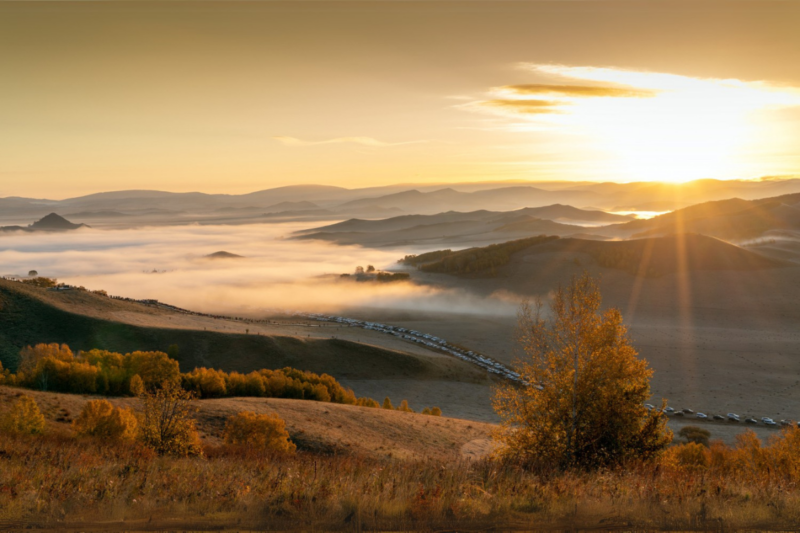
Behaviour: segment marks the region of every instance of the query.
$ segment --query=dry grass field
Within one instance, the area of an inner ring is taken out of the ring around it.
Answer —
[[[225,422],[228,417],[242,411],[251,411],[257,413],[276,413],[285,420],[287,429],[292,439],[301,450],[364,457],[379,458],[456,460],[462,458],[478,459],[489,451],[491,424],[458,419],[379,409],[310,401],[264,398],[203,399],[196,402],[198,430],[204,442],[209,445],[220,445]],[[6,411],[17,397],[23,394],[35,398],[51,430],[56,433],[69,433],[70,423],[93,396],[44,392],[0,386],[0,415]],[[135,398],[108,398],[116,406],[136,407],[139,401]]]

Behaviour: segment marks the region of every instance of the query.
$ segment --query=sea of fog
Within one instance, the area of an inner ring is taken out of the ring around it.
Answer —
[[[378,269],[398,269],[397,260],[407,254],[431,250],[422,248],[380,249],[333,245],[325,242],[289,239],[293,232],[308,226],[295,223],[230,226],[195,225],[125,229],[99,229],[87,228],[61,233],[18,233],[0,234],[0,275],[26,275],[31,270],[71,285],[83,286],[91,290],[106,290],[109,294],[140,299],[154,299],[177,306],[203,312],[255,315],[289,311],[332,311],[354,307],[499,314],[514,314],[518,302],[506,295],[486,299],[460,290],[442,289],[410,282],[374,283],[341,279],[338,274],[354,272],[356,267],[372,265]],[[245,259],[206,259],[206,255],[220,251],[241,255]]]

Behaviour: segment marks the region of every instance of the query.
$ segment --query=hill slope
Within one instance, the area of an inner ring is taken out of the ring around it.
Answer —
[[[276,413],[284,419],[290,436],[300,449],[378,457],[390,456],[403,459],[453,459],[461,457],[478,458],[490,449],[489,435],[493,425],[485,423],[380,409],[350,406],[310,401],[263,398],[233,398],[217,400],[202,400],[197,402],[199,410],[196,416],[201,437],[207,444],[219,444],[227,417],[242,411],[252,411],[258,413]],[[26,390],[0,386],[0,415],[4,412],[20,393],[31,396],[37,401],[51,429],[68,431],[69,420],[76,417],[87,401],[97,397]],[[109,398],[110,402],[118,406],[135,407],[139,401],[134,398]]]
[[[112,350],[124,353],[139,350],[165,350],[172,344],[178,344],[180,351],[179,361],[184,372],[200,365],[230,371],[248,372],[259,368],[280,368],[289,366],[346,379],[402,379],[425,380],[452,377],[470,380],[480,379],[484,374],[457,360],[433,354],[429,357],[336,338],[317,338],[283,335],[236,334],[161,327],[147,327],[70,312],[51,304],[47,299],[62,295],[0,279],[0,360],[5,368],[15,368],[19,350],[24,346],[39,343],[66,343],[75,351],[95,348]],[[74,307],[91,306],[96,314],[111,314],[115,306],[134,308],[138,305],[81,292],[73,295]],[[168,323],[168,314],[155,316],[163,323]]]
[[[627,271],[633,275],[658,276],[683,271],[714,270],[755,270],[785,266],[786,262],[769,258],[731,244],[704,235],[682,234],[665,237],[655,237],[622,241],[595,241],[575,238],[537,237],[455,252],[441,251],[404,258],[405,263],[419,266],[422,271],[455,274],[494,274],[499,267],[508,264],[512,255],[524,250],[528,253],[584,253],[590,255],[600,266]]]
[[[612,228],[620,233],[635,236],[649,236],[688,232],[699,233],[724,239],[735,240],[752,239],[770,231],[781,230],[800,231],[800,194],[790,194],[782,196],[749,201],[736,198],[699,204],[649,219],[633,221]]]

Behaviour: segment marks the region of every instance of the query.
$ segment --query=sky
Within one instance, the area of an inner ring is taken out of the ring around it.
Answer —
[[[800,1],[588,1],[442,2],[373,0],[358,2],[0,2],[0,197],[67,198],[100,191],[131,189],[241,193],[304,182],[356,188],[389,184],[521,180],[684,181],[702,178],[739,179],[800,174]]]

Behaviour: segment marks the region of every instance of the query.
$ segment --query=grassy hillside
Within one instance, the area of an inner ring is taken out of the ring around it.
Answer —
[[[661,234],[682,233],[686,232],[699,233],[725,239],[744,239],[753,238],[771,230],[800,230],[800,194],[790,194],[778,197],[747,201],[736,198],[699,204],[646,220],[640,220],[617,226],[617,229],[631,233],[635,236],[651,236]]]
[[[507,264],[514,253],[559,238],[540,235],[536,237],[511,241],[505,243],[473,248],[454,252],[449,250],[431,252],[417,256],[407,256],[403,259],[403,263],[417,266],[421,271],[429,272],[455,274],[486,274],[493,275],[497,269]]]
[[[391,457],[403,459],[456,459],[462,456],[475,458],[488,451],[490,430],[495,426],[485,423],[375,408],[360,407],[311,401],[268,398],[229,398],[197,401],[197,427],[205,444],[220,445],[226,419],[239,412],[276,413],[284,420],[291,438],[301,450],[318,451],[372,457]],[[45,416],[49,429],[54,432],[68,432],[70,422],[93,397],[80,395],[26,390],[0,386],[0,416],[7,410],[20,393],[33,397]],[[135,408],[140,400],[134,398],[107,398],[116,406]]]
[[[513,255],[524,250],[535,251],[540,249],[544,252],[584,253],[589,255],[601,266],[625,271],[635,275],[654,277],[685,270],[689,271],[706,270],[753,270],[785,266],[785,262],[765,257],[731,244],[703,235],[683,234],[666,237],[655,237],[622,241],[601,241],[543,236],[506,242],[502,244],[456,251],[443,250],[404,258],[403,263],[414,265],[426,272],[455,274],[494,275],[501,266],[507,265]]]
[[[0,280],[0,359],[5,367],[16,369],[17,354],[22,347],[38,343],[66,343],[74,350],[105,349],[123,353],[139,350],[165,350],[172,344],[178,344],[180,351],[179,359],[182,371],[187,371],[199,365],[231,371],[247,372],[263,368],[281,368],[287,366],[320,373],[328,373],[337,378],[393,378],[435,379],[451,375],[459,361],[443,358],[428,358],[339,339],[307,339],[289,336],[245,335],[183,329],[144,327],[68,312],[47,302],[47,291]],[[74,295],[85,307],[95,301],[95,310],[117,303],[108,299],[86,293]]]

